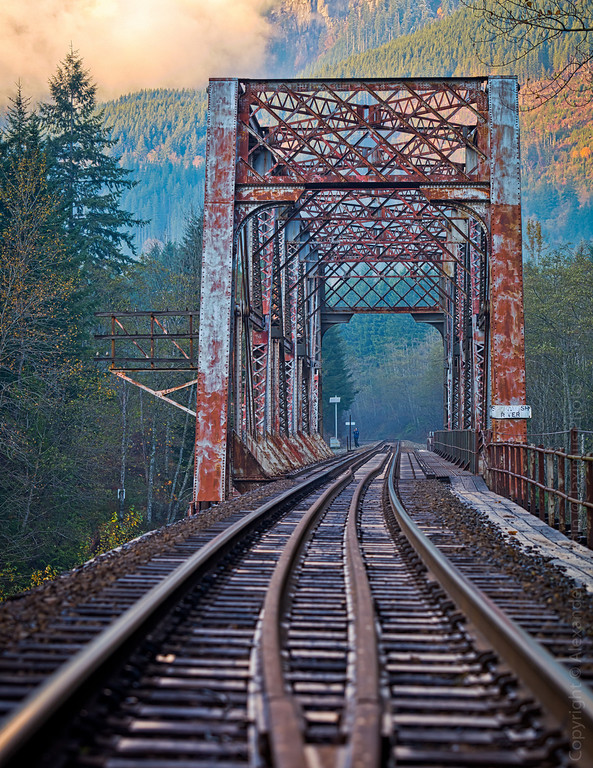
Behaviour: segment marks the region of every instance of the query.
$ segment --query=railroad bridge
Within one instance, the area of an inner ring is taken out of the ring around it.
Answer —
[[[525,406],[518,99],[518,85],[513,76],[434,79],[248,80],[220,79],[210,81],[199,338],[194,337],[197,317],[189,311],[177,315],[190,323],[173,335],[157,312],[151,314],[150,351],[133,342],[143,354],[128,358],[115,346],[128,339],[122,317],[112,319],[112,366],[115,373],[127,378],[133,370],[190,370],[197,387],[194,506],[227,498],[234,485],[241,489],[324,455],[320,432],[321,343],[324,332],[335,323],[346,322],[356,313],[406,313],[437,328],[443,337],[445,360],[445,428],[459,442],[471,436],[473,456],[479,456],[486,432],[492,442],[525,442],[525,419],[491,417],[490,406]],[[152,390],[167,400],[172,390]],[[174,354],[159,351],[165,341]]]
[[[196,501],[220,500],[228,493],[227,463],[238,480],[246,466],[265,465],[267,443],[290,454],[291,437],[319,432],[321,337],[329,326],[362,312],[405,312],[436,326],[443,335],[446,359],[446,428],[478,432],[490,427],[489,404],[525,405],[519,145],[517,83],[513,77],[471,79],[283,81],[217,80],[210,82],[198,373],[196,452]],[[525,421],[511,419],[492,422],[494,439],[525,441]]]

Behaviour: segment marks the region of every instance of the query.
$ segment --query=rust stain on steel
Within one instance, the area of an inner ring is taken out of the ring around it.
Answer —
[[[491,310],[490,326],[491,336],[491,387],[493,404],[525,404],[525,365],[521,225],[519,145],[518,106],[518,89],[516,79],[508,77],[490,78],[489,85],[491,140],[491,249],[490,264]],[[505,420],[493,419],[493,441],[526,442],[526,420]]]
[[[486,184],[483,185],[475,183],[461,186],[436,186],[421,185],[420,189],[428,200],[438,202],[452,201],[473,202],[487,202],[489,198],[489,191]]]
[[[289,437],[289,442],[301,458],[302,466],[314,462],[318,460],[317,456],[313,453],[301,434],[297,434]]]
[[[450,424],[475,426],[486,409],[487,391],[496,404],[525,404],[517,85],[513,77],[467,79],[298,81],[211,80],[207,148],[194,501],[223,500],[230,486],[226,476],[232,430],[241,438],[246,466],[237,458],[237,474],[251,472],[252,458],[267,478],[326,455],[329,450],[317,436],[291,435],[291,431],[320,429],[318,360],[325,321],[357,312],[433,312],[442,315],[451,357],[447,383]],[[495,440],[524,440],[525,421],[496,421],[492,427]],[[465,307],[471,309],[475,366],[470,369],[466,355]],[[388,302],[381,288],[391,280],[397,281]],[[490,360],[491,387],[485,387],[486,361]],[[230,401],[234,403],[232,428],[227,414]],[[489,290],[485,290],[482,276],[489,273]],[[471,388],[470,372],[479,383]]]
[[[232,452],[233,480],[236,487],[240,488],[241,481],[249,482],[266,481],[270,476],[266,474],[254,455],[253,451],[249,449],[244,441],[234,432],[232,434]]]
[[[236,193],[236,198],[237,202],[296,202],[305,191],[303,186],[267,187],[253,187],[245,186],[238,189]]]
[[[200,501],[219,501],[225,498],[227,447],[228,399],[232,307],[234,198],[238,80],[216,80],[210,82],[206,166],[206,176],[200,318],[194,480],[194,506]]]
[[[307,444],[315,456],[315,460],[320,460],[333,457],[333,452],[329,447],[322,437],[321,434],[316,432],[308,435],[303,434],[299,435],[303,441]]]
[[[278,477],[290,471],[333,456],[331,451],[320,435],[309,435],[297,434],[288,438],[278,435],[256,438],[248,434],[244,435],[242,439],[233,433],[233,476],[239,481],[244,478],[265,480]]]
[[[246,434],[244,441],[247,447],[259,464],[264,474],[268,477],[275,477],[280,475],[289,470],[289,466],[275,445],[268,440],[261,437],[256,438]]]

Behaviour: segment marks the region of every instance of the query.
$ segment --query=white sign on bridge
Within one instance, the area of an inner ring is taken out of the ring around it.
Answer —
[[[490,411],[491,417],[497,419],[526,419],[532,417],[532,410],[531,406],[525,405],[492,405]]]

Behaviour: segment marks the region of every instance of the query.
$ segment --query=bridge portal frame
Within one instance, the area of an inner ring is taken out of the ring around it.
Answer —
[[[489,404],[525,404],[518,101],[517,81],[511,77],[431,79],[367,79],[291,81],[211,79],[209,97],[195,445],[194,506],[224,499],[230,491],[232,447],[260,436],[287,440],[299,433],[316,433],[319,427],[319,356],[324,312],[325,327],[354,311],[407,311],[441,325],[448,363],[446,408],[448,428],[492,429],[493,441],[525,442],[525,420],[490,420],[487,414]],[[346,256],[306,209],[320,199],[322,212],[338,210],[338,200],[353,200],[358,207],[350,228],[365,217],[370,201],[378,197],[411,201],[411,226],[402,225],[401,207],[381,202],[370,211],[375,216],[392,205],[391,223],[372,238],[367,224],[354,234],[345,227],[337,230],[358,265],[345,267]],[[390,287],[402,283],[407,294],[389,305],[384,292],[374,306],[363,306],[372,281],[361,265],[396,263],[401,270],[376,276]],[[341,268],[346,286],[361,282],[367,292],[354,307],[326,303],[325,297],[339,282]],[[306,253],[299,259],[296,279],[289,274],[288,227],[299,230],[289,243]],[[434,210],[441,214],[445,230],[433,230]]]

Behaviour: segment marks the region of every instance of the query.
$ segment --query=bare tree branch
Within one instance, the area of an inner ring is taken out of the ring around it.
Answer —
[[[543,46],[561,42],[564,53],[564,62],[542,81],[528,80],[523,90],[522,106],[529,108],[537,107],[562,93],[570,103],[579,104],[593,100],[593,3],[589,0],[461,0],[462,4],[469,8],[484,22],[482,39],[476,40],[476,44],[487,45],[492,51],[488,65],[494,67],[506,66],[525,58]]]

